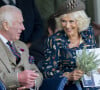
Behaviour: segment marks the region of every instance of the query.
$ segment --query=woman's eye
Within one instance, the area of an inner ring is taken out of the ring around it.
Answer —
[[[68,21],[71,23],[72,23],[75,21],[73,20]]]
[[[61,22],[67,22],[65,20],[61,20]]]

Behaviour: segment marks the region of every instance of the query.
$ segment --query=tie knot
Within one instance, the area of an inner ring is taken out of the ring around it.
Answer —
[[[20,61],[20,54],[17,50],[14,44],[9,41],[7,43],[9,47],[12,52],[16,57],[16,63],[17,65]]]
[[[7,43],[11,48],[12,46],[12,45],[10,41],[8,41]]]

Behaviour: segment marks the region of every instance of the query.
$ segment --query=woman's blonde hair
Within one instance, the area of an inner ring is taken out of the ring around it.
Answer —
[[[68,15],[69,14],[71,14],[69,15],[77,21],[78,29],[79,27],[79,32],[86,30],[89,26],[90,22],[90,19],[86,14],[84,10],[80,10],[82,11],[71,12],[73,13],[64,14],[60,16],[57,18],[55,18],[56,22],[56,27],[60,30],[62,30],[63,29],[61,23],[61,18],[62,18]]]

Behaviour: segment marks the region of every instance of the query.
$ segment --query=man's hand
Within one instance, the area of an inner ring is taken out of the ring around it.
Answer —
[[[25,85],[25,88],[30,88],[35,86],[35,82],[36,78],[40,75],[38,74],[34,71],[29,70],[25,70],[25,71],[18,73],[18,81],[20,82],[20,86],[21,84],[24,88]]]

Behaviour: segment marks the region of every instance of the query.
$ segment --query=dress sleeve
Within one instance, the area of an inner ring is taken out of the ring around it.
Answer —
[[[51,77],[55,75],[62,75],[62,73],[59,68],[59,48],[57,46],[56,41],[53,40],[53,38],[48,38],[46,42],[47,46],[46,44],[45,53],[44,51],[46,59],[43,63],[42,69],[44,77],[45,78]]]

